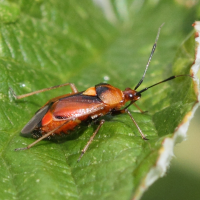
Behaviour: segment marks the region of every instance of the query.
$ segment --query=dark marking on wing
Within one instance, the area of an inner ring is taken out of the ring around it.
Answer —
[[[31,132],[36,128],[38,124],[42,119],[47,112],[49,108],[49,105],[47,105],[45,106],[36,112],[36,113],[32,118],[24,127],[21,131],[22,134],[26,134]]]

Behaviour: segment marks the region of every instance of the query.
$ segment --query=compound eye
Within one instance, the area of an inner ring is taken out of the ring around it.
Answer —
[[[133,98],[133,94],[129,94],[129,98],[132,99]]]

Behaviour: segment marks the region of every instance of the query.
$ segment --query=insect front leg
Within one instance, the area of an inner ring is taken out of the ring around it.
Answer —
[[[13,90],[12,88],[9,88],[12,94],[15,99],[21,99],[26,97],[31,96],[35,94],[36,94],[47,91],[58,88],[63,87],[69,85],[70,85],[72,92],[73,93],[78,93],[78,91],[74,83],[67,83],[63,84],[47,88],[46,88],[32,92],[26,94],[20,95],[17,96]]]
[[[145,113],[149,111],[144,111],[134,102],[136,101],[131,101],[123,110],[127,109],[129,106],[134,105],[141,113]],[[114,112],[118,112],[118,111],[114,111]],[[119,115],[121,112],[119,111]],[[124,110],[123,112],[125,112]]]
[[[116,115],[124,113],[127,113],[130,117],[133,122],[137,128],[142,138],[142,139],[147,140],[148,140],[145,136],[140,128],[133,117],[130,112],[126,107],[125,109],[113,111],[112,114]]]
[[[145,113],[149,111],[143,111],[136,103],[132,103],[141,113]]]
[[[124,109],[124,113],[125,112],[128,114],[135,125],[140,133],[140,134],[142,138],[142,139],[147,140],[148,140],[145,136],[140,128],[136,122],[128,109]]]
[[[87,150],[89,146],[98,132],[103,124],[104,124],[105,120],[103,118],[100,122],[100,123],[97,128],[94,132],[92,136],[91,136],[89,140],[83,149],[82,148],[81,154],[77,161],[78,163]]]

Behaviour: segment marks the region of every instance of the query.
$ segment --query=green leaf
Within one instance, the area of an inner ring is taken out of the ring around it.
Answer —
[[[102,8],[92,1],[87,0],[83,1],[74,0],[64,1],[21,0],[16,2],[6,1],[0,3],[0,10],[4,11],[1,17],[0,32],[0,102],[0,128],[1,132],[0,147],[1,153],[0,160],[1,174],[0,172],[1,182],[0,186],[1,199],[122,199],[139,198],[144,190],[155,180],[165,172],[176,137],[175,130],[181,130],[197,101],[196,85],[190,77],[181,77],[155,87],[143,93],[138,105],[149,113],[141,114],[132,106],[130,110],[137,123],[149,140],[145,141],[141,139],[139,132],[129,117],[125,114],[112,117],[106,116],[106,121],[90,146],[88,150],[79,163],[77,161],[81,151],[97,126],[83,127],[65,139],[64,137],[58,141],[42,141],[29,150],[14,152],[15,148],[28,146],[34,139],[20,136],[20,131],[23,127],[40,107],[51,98],[71,92],[69,87],[54,90],[36,95],[20,100],[14,100],[9,90],[10,86],[18,95],[67,82],[74,82],[77,88],[81,91],[101,82],[107,82],[123,90],[127,87],[133,88],[141,78],[159,27],[164,22],[157,48],[140,90],[175,74],[188,74],[195,59],[195,44],[191,26],[198,14],[199,5],[189,7],[174,1],[149,1],[142,4],[140,0],[130,1],[107,1],[107,7],[101,3]],[[185,39],[184,43],[180,43]]]

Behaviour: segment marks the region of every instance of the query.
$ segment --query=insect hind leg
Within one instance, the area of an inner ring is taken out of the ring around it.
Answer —
[[[70,85],[72,92],[73,93],[78,93],[78,89],[76,87],[74,83],[64,83],[66,84],[57,85],[52,87],[46,88],[32,92],[26,94],[20,95],[16,95],[16,94],[11,87],[10,89],[9,87],[9,91],[10,90],[12,94],[15,99],[21,99],[26,97],[31,96],[35,94],[41,93],[47,91],[58,88],[63,87],[69,85]]]
[[[14,150],[16,151],[29,149],[36,144],[42,140],[49,137],[50,136],[57,130],[69,122],[70,121],[65,121],[65,122],[51,131],[47,133],[41,137],[37,139],[37,140],[30,144],[26,147],[22,148],[18,148]]]

